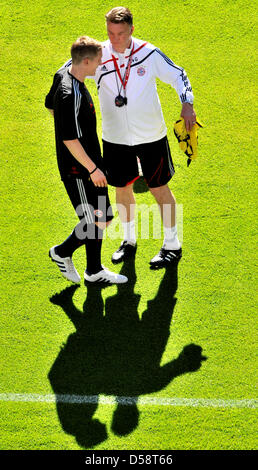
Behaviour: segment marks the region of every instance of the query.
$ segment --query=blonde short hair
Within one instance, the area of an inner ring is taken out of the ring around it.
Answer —
[[[87,36],[81,36],[72,44],[71,48],[71,52],[72,62],[76,65],[78,65],[83,59],[88,58],[92,58],[96,56],[102,49],[102,46],[100,42],[94,39]]]

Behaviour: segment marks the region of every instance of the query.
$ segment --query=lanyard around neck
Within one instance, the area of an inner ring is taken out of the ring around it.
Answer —
[[[134,52],[134,44],[130,55],[128,61],[125,72],[124,77],[122,78],[120,69],[117,62],[118,59],[112,54],[112,57],[116,71],[117,74],[121,82],[121,89],[124,88],[125,91],[126,87],[130,74],[131,65],[132,61],[132,56]]]

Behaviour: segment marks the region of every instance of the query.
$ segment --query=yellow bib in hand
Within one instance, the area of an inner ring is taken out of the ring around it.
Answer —
[[[197,118],[190,132],[186,132],[185,122],[183,118],[180,118],[174,125],[174,133],[179,143],[180,149],[186,154],[188,158],[187,165],[189,166],[192,160],[196,159],[198,154],[197,150],[198,142],[198,137],[197,133],[198,129],[203,127]]]

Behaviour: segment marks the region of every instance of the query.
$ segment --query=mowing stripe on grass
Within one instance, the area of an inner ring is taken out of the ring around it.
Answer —
[[[52,403],[57,402],[61,403],[82,404],[88,404],[97,403],[107,405],[111,405],[118,404],[130,406],[131,405],[149,405],[183,407],[200,407],[223,408],[249,408],[256,409],[258,404],[258,399],[247,399],[237,400],[229,399],[227,400],[223,399],[183,398],[174,398],[152,397],[148,396],[142,397],[111,397],[94,395],[90,396],[78,395],[69,395],[61,394],[57,395],[53,394],[48,394],[44,395],[36,394],[4,393],[0,395],[0,401],[9,402],[35,402]]]

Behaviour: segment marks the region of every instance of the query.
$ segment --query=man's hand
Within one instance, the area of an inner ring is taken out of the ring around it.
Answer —
[[[70,152],[78,162],[82,164],[90,173],[90,177],[95,186],[100,187],[107,187],[107,182],[105,174],[98,168],[94,170],[96,167],[96,165],[87,154],[83,147],[78,139],[72,140],[64,140],[63,142],[66,146]]]
[[[49,108],[47,108],[50,114],[54,117],[54,110]]]
[[[196,114],[193,108],[193,105],[189,103],[183,103],[182,106],[181,117],[184,119],[187,132],[189,132],[194,124],[196,123]]]
[[[101,170],[97,168],[90,176],[93,183],[96,187],[105,187],[107,186],[107,182],[106,178],[104,174]]]

